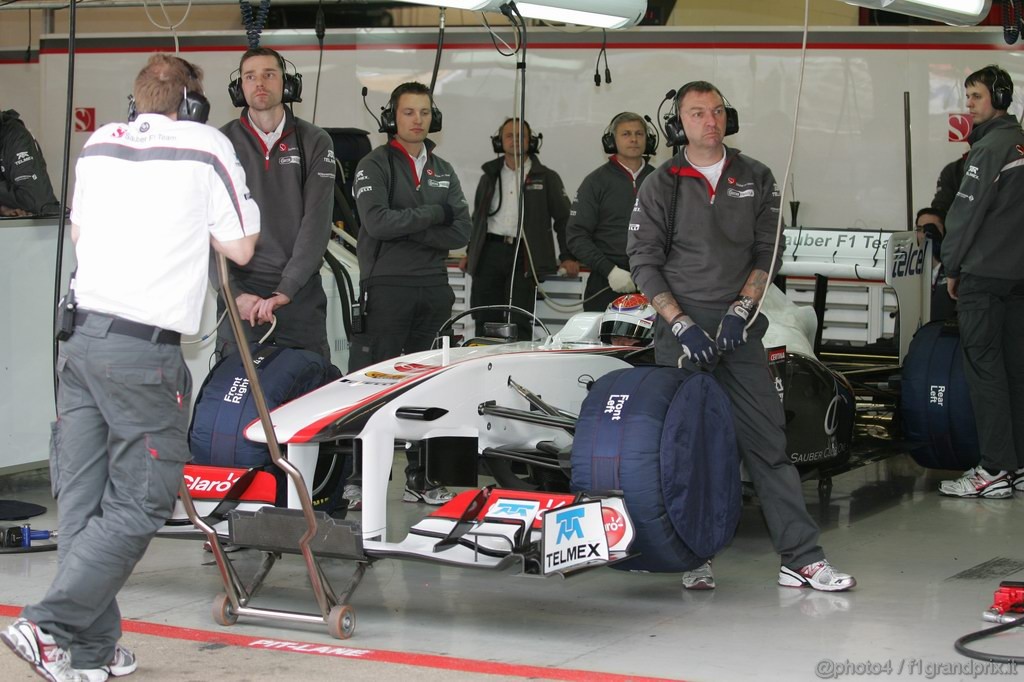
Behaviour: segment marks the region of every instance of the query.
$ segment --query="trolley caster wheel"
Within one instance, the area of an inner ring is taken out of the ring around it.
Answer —
[[[215,597],[212,606],[212,615],[215,622],[222,626],[229,626],[233,625],[237,622],[238,616],[232,609],[231,602],[227,594],[221,593]]]
[[[336,605],[330,610],[327,620],[329,634],[336,639],[347,639],[351,637],[355,630],[356,624],[356,617],[354,609],[349,605]]]

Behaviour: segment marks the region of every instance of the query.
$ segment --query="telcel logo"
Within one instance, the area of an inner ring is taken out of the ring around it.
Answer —
[[[923,260],[924,250],[907,244],[907,247],[899,249],[895,252],[893,261],[892,274],[893,279],[909,276],[913,276],[923,272],[924,258]]]

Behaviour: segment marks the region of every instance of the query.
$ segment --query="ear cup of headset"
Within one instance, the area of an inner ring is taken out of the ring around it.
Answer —
[[[739,131],[739,121],[738,112],[733,106],[726,105],[725,109],[726,117],[726,129],[724,135],[727,136],[735,134]]]
[[[439,133],[442,129],[443,117],[441,111],[431,102],[431,122],[427,133]]]
[[[241,77],[240,77],[230,81],[227,87],[228,92],[232,105],[238,108],[246,107],[246,103],[242,87]]]
[[[993,65],[989,67],[993,77],[992,83],[989,87],[992,105],[996,110],[1008,110],[1012,103],[1012,81],[1007,84],[999,84],[1002,79],[1002,71]]]
[[[209,118],[210,108],[210,102],[204,95],[195,91],[187,91],[184,95],[178,109],[177,114],[178,120],[191,121],[205,124]]]
[[[283,71],[282,103],[287,104],[297,102],[301,102],[302,86],[302,77],[300,73],[289,74]]]
[[[605,154],[613,154],[617,153],[617,148],[615,142],[614,133],[607,129],[606,130],[601,138],[602,147]]]

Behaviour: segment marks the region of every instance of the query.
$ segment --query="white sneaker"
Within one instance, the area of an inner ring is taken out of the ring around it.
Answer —
[[[422,502],[434,506],[438,506],[451,501],[455,495],[442,485],[436,487],[422,491],[416,491],[406,487],[403,496],[403,502]]]
[[[56,644],[53,637],[25,618],[19,618],[0,633],[0,640],[21,658],[30,664],[39,676],[51,682],[102,682],[107,679],[106,673],[101,670],[102,676],[91,680],[85,673],[72,668],[68,652]]]
[[[359,485],[349,484],[344,487],[342,498],[348,502],[348,511],[360,511],[362,503],[361,488]]]
[[[1024,467],[1010,473],[1013,489],[1017,492],[1024,493]]]
[[[810,587],[816,590],[831,592],[848,590],[856,586],[856,581],[853,576],[836,571],[827,559],[804,566],[798,572],[783,566],[779,569],[778,584],[787,587]]]
[[[711,562],[710,560],[695,569],[682,573],[682,585],[684,589],[691,590],[713,590],[716,586],[714,577],[711,568]]]
[[[940,494],[955,497],[1000,499],[1012,497],[1015,484],[1011,481],[1010,474],[1004,470],[993,476],[987,473],[982,467],[978,466],[970,469],[960,479],[941,481],[939,488]]]
[[[120,644],[117,644],[112,659],[104,668],[110,676],[115,677],[125,676],[134,673],[139,665],[133,652]]]

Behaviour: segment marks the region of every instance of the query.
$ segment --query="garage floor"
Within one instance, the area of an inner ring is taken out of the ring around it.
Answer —
[[[630,574],[602,568],[568,580],[526,578],[392,560],[374,563],[352,600],[359,621],[354,637],[344,642],[330,638],[324,627],[242,619],[230,629],[217,626],[209,615],[213,598],[222,589],[218,573],[199,542],[156,539],[118,599],[125,619],[125,641],[140,657],[137,680],[486,679],[532,678],[574,680],[660,678],[690,680],[939,679],[1023,679],[1024,673],[962,657],[952,649],[956,637],[988,626],[980,619],[1001,579],[1024,580],[1024,495],[1008,500],[959,500],[939,497],[934,490],[947,473],[921,470],[908,457],[898,456],[836,477],[828,507],[819,505],[816,481],[804,483],[805,499],[822,526],[822,542],[832,562],[858,578],[859,586],[851,593],[829,594],[775,586],[778,564],[755,501],[747,503],[735,541],[714,562],[718,589],[702,593],[682,591],[678,575]],[[25,603],[41,597],[56,569],[56,553],[0,554],[0,623],[6,624]],[[257,601],[266,607],[312,611],[315,607],[301,559],[287,556],[271,574]],[[31,521],[35,529],[55,528],[55,512],[44,475],[14,476],[0,483],[0,497],[45,504],[51,511]],[[391,541],[427,508],[400,502],[401,489],[393,483],[389,511]],[[1024,655],[1024,628],[975,645],[995,653]],[[0,679],[37,679],[12,654],[0,648]],[[339,587],[348,576],[350,565],[328,559],[325,569]],[[231,555],[243,570],[255,568],[258,552],[244,551]]]

